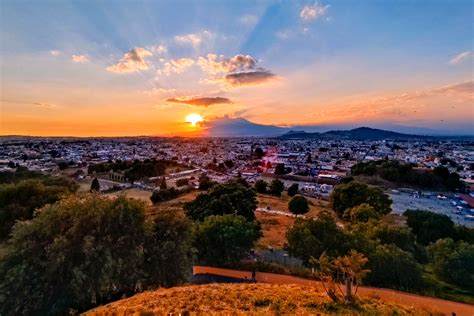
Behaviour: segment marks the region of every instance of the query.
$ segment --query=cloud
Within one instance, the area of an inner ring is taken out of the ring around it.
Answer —
[[[48,103],[40,102],[34,102],[31,104],[38,106],[46,108],[55,108],[56,106],[56,105]]]
[[[472,52],[470,51],[465,51],[453,57],[449,62],[450,65],[455,65],[461,63],[466,60],[470,58],[472,54]]]
[[[136,72],[142,70],[147,70],[149,67],[145,60],[145,57],[154,55],[150,51],[144,48],[138,47],[133,49],[129,52],[125,54],[121,60],[116,64],[110,66],[106,68],[108,71],[121,74],[127,73],[131,73]]]
[[[225,59],[223,55],[209,54],[205,58],[200,56],[197,63],[201,68],[205,72],[212,74],[221,73],[226,73],[240,71],[246,71],[254,69],[256,66],[257,62],[254,58],[249,55],[238,54],[231,58]]]
[[[195,62],[193,59],[189,58],[182,58],[178,59],[172,59],[165,63],[162,69],[158,70],[158,74],[163,74],[168,76],[169,75],[173,73],[177,73],[178,74],[183,72],[188,68],[192,66]]]
[[[247,15],[242,16],[239,20],[240,23],[246,26],[253,27],[251,26],[255,26],[258,21],[258,17],[254,15],[249,14],[245,14]]]
[[[51,55],[56,56],[57,56],[61,55],[62,52],[58,50],[51,50],[50,53]]]
[[[431,94],[449,94],[466,95],[471,97],[469,98],[474,98],[474,81],[467,81],[465,82],[457,83],[440,87],[435,89],[431,90]]]
[[[235,87],[238,86],[257,85],[265,83],[274,80],[278,78],[278,76],[274,74],[269,71],[261,69],[263,70],[252,71],[250,72],[243,72],[227,74],[224,78],[225,82],[231,86]]]
[[[228,88],[240,86],[257,85],[271,81],[279,77],[268,70],[257,66],[258,62],[256,59],[249,55],[238,54],[230,58],[225,58],[223,55],[209,54],[205,57],[200,57],[197,63],[203,71],[212,75],[223,74],[223,77],[216,76],[204,80],[207,82],[220,84]]]
[[[167,52],[168,50],[166,46],[162,44],[161,44],[157,46],[154,46],[151,48],[152,52],[156,53],[157,54],[162,54]]]
[[[329,4],[324,6],[317,3],[313,4],[315,5],[305,5],[300,13],[300,18],[304,21],[311,21],[316,19],[325,15],[328,8],[329,8]]]
[[[183,98],[175,98],[167,99],[166,102],[173,103],[184,104],[196,106],[200,106],[207,107],[212,105],[221,104],[232,104],[232,101],[230,99],[222,97],[185,97]]]
[[[83,55],[72,55],[71,58],[72,61],[76,63],[85,63],[89,62],[89,60],[87,56]]]
[[[204,41],[210,40],[214,38],[215,38],[215,34],[209,31],[206,30],[201,32],[181,35],[177,35],[173,38],[177,44],[191,46],[196,48],[197,47],[204,43]]]

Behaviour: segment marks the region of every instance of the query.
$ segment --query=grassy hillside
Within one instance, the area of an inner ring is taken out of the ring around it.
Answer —
[[[258,284],[213,284],[197,286],[199,285],[178,287],[146,292],[88,311],[85,315],[172,315],[215,315],[220,314],[239,315],[243,314],[262,315],[277,315],[281,314],[302,315],[314,314],[375,315],[430,315],[430,311],[406,306],[402,306],[384,302],[376,298],[364,299],[356,306],[350,306],[333,303],[321,289],[307,286],[293,285]]]

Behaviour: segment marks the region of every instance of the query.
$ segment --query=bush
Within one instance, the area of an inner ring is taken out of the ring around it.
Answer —
[[[150,199],[154,205],[155,204],[166,201],[171,200],[177,197],[181,194],[181,192],[173,187],[172,187],[168,189],[161,189],[157,191],[153,191],[153,192],[150,198]]]
[[[218,215],[233,214],[242,216],[248,220],[251,221],[255,220],[255,215],[254,213],[257,207],[256,192],[237,183],[227,183],[229,184],[216,185],[211,188],[208,192],[198,195],[194,201],[185,204],[184,208],[187,216],[194,220],[202,221],[207,217],[213,215]]]
[[[468,243],[463,241],[454,242],[451,238],[441,239],[430,245],[427,249],[430,259],[434,271],[440,278],[458,285],[474,289],[474,245]]]
[[[330,202],[332,207],[341,218],[345,211],[361,204],[366,203],[374,208],[377,213],[382,216],[391,212],[391,201],[388,195],[384,193],[381,189],[374,187],[370,187],[366,184],[354,181],[336,186],[330,197]]]
[[[245,257],[258,239],[262,236],[259,225],[255,222],[249,222],[243,216],[227,215],[221,216],[209,216],[201,223],[197,224],[195,232],[195,237],[194,246],[197,250],[198,261],[203,264],[221,266],[230,266],[237,263]]]
[[[171,215],[159,217],[154,225],[145,223],[144,206],[141,202],[119,198],[114,200],[92,196],[84,198],[71,197],[43,208],[33,220],[17,224],[14,228],[4,257],[0,264],[0,314],[5,315],[30,314],[67,314],[70,310],[83,311],[95,306],[130,295],[138,291],[163,285],[170,286],[181,282],[190,267],[187,254],[189,230],[185,224],[179,224],[178,219],[172,219]]]
[[[305,214],[309,212],[309,206],[308,201],[305,197],[301,196],[296,196],[292,198],[288,204],[289,211],[294,214],[296,215]]]
[[[189,179],[185,178],[181,179],[176,180],[176,186],[179,187],[185,186],[189,185]]]
[[[387,245],[381,245],[377,246],[374,252],[368,254],[369,261],[367,267],[370,271],[366,278],[366,283],[375,286],[393,288],[401,290],[418,290],[423,288],[423,281],[421,277],[422,270],[421,266],[415,260],[412,254],[403,250],[392,244]]]

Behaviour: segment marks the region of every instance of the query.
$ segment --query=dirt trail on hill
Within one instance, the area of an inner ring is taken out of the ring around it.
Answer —
[[[417,307],[423,307],[449,315],[456,314],[456,316],[474,316],[474,306],[430,297],[423,296],[392,290],[379,288],[365,287],[360,287],[357,294],[366,297],[374,297],[379,298],[385,301]],[[301,278],[292,276],[277,274],[256,272],[256,280],[259,282],[277,284],[292,284],[309,285],[322,287],[321,282]],[[193,266],[193,274],[211,274],[244,279],[251,279],[252,272],[218,268],[199,266]]]

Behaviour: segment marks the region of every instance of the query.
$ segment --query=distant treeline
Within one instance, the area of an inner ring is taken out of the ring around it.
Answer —
[[[352,167],[351,172],[352,175],[366,175],[370,176],[377,175],[388,181],[415,186],[417,187],[431,189],[446,189],[452,191],[460,190],[464,187],[460,180],[460,176],[455,172],[449,172],[448,168],[444,167],[436,167],[432,170],[425,170],[415,169],[413,164],[402,164],[397,161],[389,160],[377,160],[379,161],[362,162],[357,164]]]
[[[135,181],[145,177],[154,177],[164,175],[167,167],[176,167],[180,166],[184,167],[176,161],[172,160],[154,160],[146,159],[142,161],[137,160],[131,161],[124,161],[118,160],[114,162],[112,161],[91,165],[88,166],[88,173],[91,174],[95,172],[99,174],[102,173],[110,172],[111,170],[116,171],[124,171],[125,178],[129,181]]]

